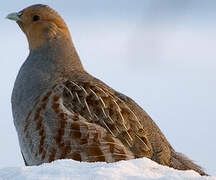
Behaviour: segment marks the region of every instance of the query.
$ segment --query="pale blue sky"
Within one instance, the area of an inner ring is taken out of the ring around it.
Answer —
[[[131,97],[148,112],[159,126],[176,150],[185,154],[206,169],[208,173],[216,175],[215,155],[216,149],[215,134],[216,120],[215,110],[216,104],[216,19],[216,1],[188,0],[166,0],[162,1],[156,0],[117,0],[103,1],[99,0],[85,1],[50,1],[14,1],[10,0],[1,3],[0,12],[0,50],[0,80],[1,84],[0,105],[1,118],[0,123],[0,140],[2,144],[0,150],[0,167],[18,166],[23,164],[12,119],[10,103],[10,97],[14,81],[18,71],[28,54],[28,46],[24,35],[15,23],[3,18],[10,12],[18,11],[31,4],[40,3],[47,4],[56,9],[64,18],[70,29],[76,47],[84,65],[87,70],[107,83],[114,88],[126,94]]]

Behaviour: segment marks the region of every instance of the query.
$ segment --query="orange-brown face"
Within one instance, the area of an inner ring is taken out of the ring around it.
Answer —
[[[41,46],[44,42],[45,41],[58,35],[63,35],[70,36],[66,25],[63,20],[59,15],[57,15],[59,14],[49,7],[45,5],[34,5],[24,9],[18,13],[13,13],[8,15],[7,18],[16,21],[22,30],[26,35],[28,40],[30,49],[35,49]]]

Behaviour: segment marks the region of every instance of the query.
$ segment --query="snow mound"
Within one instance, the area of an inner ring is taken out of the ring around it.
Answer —
[[[0,180],[99,180],[103,179],[118,180],[165,180],[216,180],[216,177],[202,177],[197,173],[191,170],[187,171],[180,171],[175,169],[160,165],[146,158],[137,159],[126,161],[122,161],[114,163],[110,163],[100,162],[94,163],[80,162],[72,160],[58,160],[51,163],[43,164],[39,166],[23,167],[12,167],[0,169]]]

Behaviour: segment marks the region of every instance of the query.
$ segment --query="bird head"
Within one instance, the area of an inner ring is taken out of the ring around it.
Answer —
[[[28,7],[20,11],[20,12],[8,14],[7,19],[13,20],[17,22],[17,23],[20,27],[27,37],[29,45],[30,50],[36,49],[45,43],[45,41],[51,41],[54,39],[56,39],[64,37],[65,38],[70,39],[70,34],[68,30],[67,26],[64,21],[58,13],[51,8],[49,6],[40,4],[36,4]]]

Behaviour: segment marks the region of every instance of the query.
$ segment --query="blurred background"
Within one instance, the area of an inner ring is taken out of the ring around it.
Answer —
[[[14,22],[4,19],[8,13],[16,12],[27,6],[37,3],[47,4],[57,10],[68,24],[75,45],[86,70],[117,90],[131,97],[142,107],[147,111],[160,128],[176,150],[185,154],[199,164],[211,175],[216,175],[215,155],[216,149],[216,56],[216,1],[188,0],[114,0],[104,1],[98,0],[86,1],[82,0],[78,1],[73,0],[69,1],[64,0],[60,1],[46,0],[41,1],[25,0],[15,1],[10,0],[1,2],[0,13],[0,80],[1,84],[0,103],[0,112],[1,116],[0,125],[0,168],[11,166],[20,166],[24,164],[21,156],[16,133],[13,123],[10,100],[11,93],[16,76],[20,67],[28,55],[28,45],[25,36]]]

